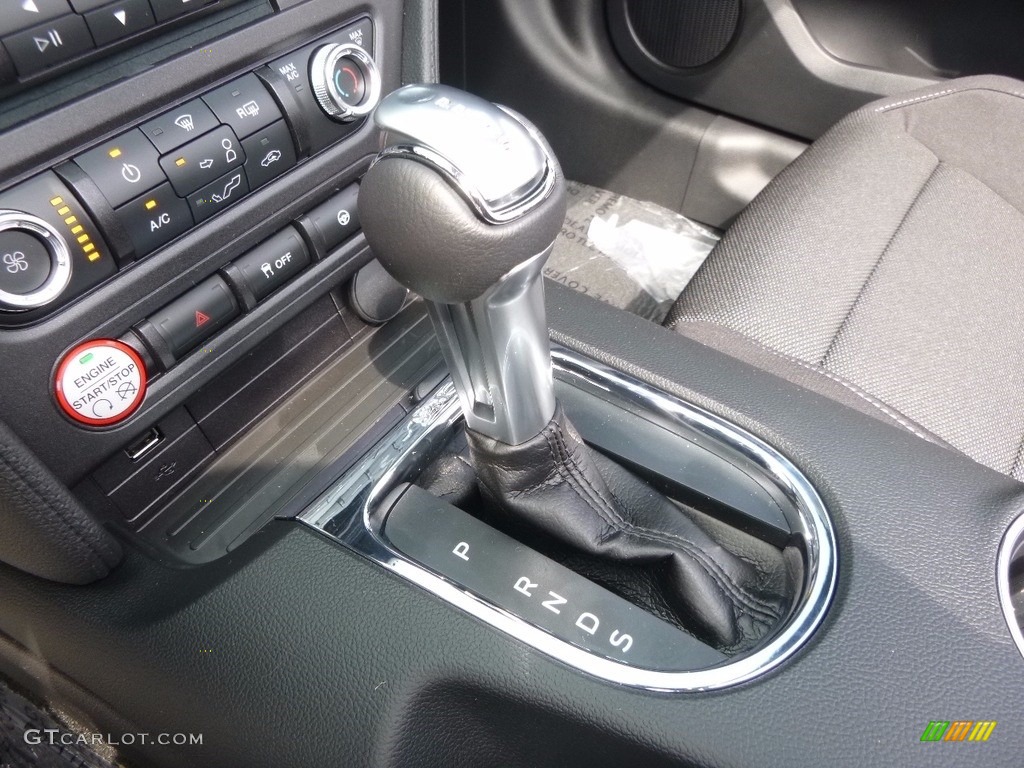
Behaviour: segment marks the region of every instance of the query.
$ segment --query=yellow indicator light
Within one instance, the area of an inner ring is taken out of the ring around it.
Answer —
[[[100,259],[101,257],[99,252],[94,252],[96,253],[92,253],[88,254],[88,258],[90,262],[93,262]]]
[[[147,210],[151,210],[157,207],[157,200],[149,200],[145,203],[145,207]]]
[[[187,162],[185,158],[180,158],[176,159],[175,164],[177,167],[181,167],[187,164],[185,163]]]
[[[77,225],[71,229],[71,233],[75,235],[79,234],[83,229],[82,225]]]
[[[87,243],[90,239],[88,234],[83,234],[77,238],[77,242],[81,244]]]
[[[70,213],[70,208],[67,206],[65,206],[59,209],[58,209],[57,213],[62,216],[65,216]]]
[[[91,252],[95,250],[95,244],[89,243],[83,246],[83,250],[86,254],[90,254]],[[98,253],[94,256],[97,258],[100,258]],[[92,261],[92,257],[91,258]]]
[[[69,225],[74,225],[77,221],[77,220],[76,216],[72,215],[66,218],[65,219],[65,223]]]
[[[63,204],[63,199],[59,196],[50,199],[50,204],[55,207]]]
[[[115,147],[108,152],[108,154],[111,158],[115,158],[119,157],[122,153],[120,149]]]

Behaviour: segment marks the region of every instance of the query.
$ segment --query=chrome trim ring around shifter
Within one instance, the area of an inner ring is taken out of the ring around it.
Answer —
[[[574,668],[607,681],[652,691],[687,692],[719,689],[753,680],[782,664],[805,644],[826,614],[834,592],[838,574],[835,532],[821,498],[803,474],[785,457],[757,437],[711,413],[574,352],[556,347],[551,354],[556,377],[570,384],[584,383],[632,407],[641,408],[685,438],[719,443],[732,456],[773,484],[789,502],[783,509],[795,537],[800,540],[806,562],[803,589],[787,621],[764,646],[721,665],[703,670],[669,671],[642,669],[599,656],[558,638],[470,592],[441,575],[421,566],[393,548],[382,534],[384,518],[380,503],[395,486],[414,476],[431,458],[432,449],[445,444],[460,416],[459,400],[450,379],[444,382],[399,425],[298,517],[301,521],[505,633]]]
[[[997,561],[997,589],[1002,611],[1012,637],[1020,653],[1024,656],[1024,633],[1022,629],[1023,612],[1015,606],[1015,597],[1010,580],[1010,572],[1014,562],[1022,557],[1021,551],[1024,546],[1024,514],[1011,524],[1004,535],[999,547]],[[1020,601],[1020,592],[1018,588],[1017,601]]]

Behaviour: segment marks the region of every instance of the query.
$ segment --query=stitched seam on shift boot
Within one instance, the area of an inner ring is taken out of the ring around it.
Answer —
[[[79,530],[78,521],[74,520],[74,515],[66,513],[60,508],[60,504],[50,504],[44,495],[34,487],[4,455],[0,455],[0,461],[11,471],[16,487],[20,486],[32,496],[36,498],[43,507],[51,510],[56,513],[67,530],[98,559],[100,563],[93,562],[89,564],[90,569],[98,574],[103,572],[106,562],[102,552]]]
[[[595,510],[609,526],[629,535],[671,545],[674,543],[695,561],[732,601],[735,606],[756,622],[770,626],[780,615],[768,604],[739,585],[709,556],[693,544],[680,536],[651,530],[624,520],[615,508],[593,486],[573,459],[559,430],[555,429],[550,432],[545,431],[545,438],[557,466],[569,470],[569,476],[563,475],[580,497],[586,500],[578,486],[582,485],[604,503],[605,514],[595,504]]]
[[[918,190],[874,264],[832,338],[828,347],[818,363],[823,369],[827,367],[827,362],[852,315],[864,296],[868,287],[876,275],[885,257],[889,252],[897,237],[933,179],[937,171],[943,165],[940,159]]]

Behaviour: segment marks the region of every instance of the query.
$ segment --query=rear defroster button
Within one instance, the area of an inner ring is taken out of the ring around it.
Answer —
[[[147,383],[147,373],[143,362],[137,352],[123,342],[107,339],[94,339],[79,345],[66,354],[58,368],[55,379],[55,395],[61,410],[74,421],[88,426],[105,426],[118,423],[128,418],[143,402]]]

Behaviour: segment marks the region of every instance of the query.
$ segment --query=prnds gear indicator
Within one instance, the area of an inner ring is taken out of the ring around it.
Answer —
[[[84,343],[74,348],[63,359],[56,372],[55,391],[57,401],[64,413],[78,423],[91,426],[105,426],[118,423],[128,418],[143,402],[147,381],[147,374],[142,360],[132,348],[116,340],[96,339]]]

